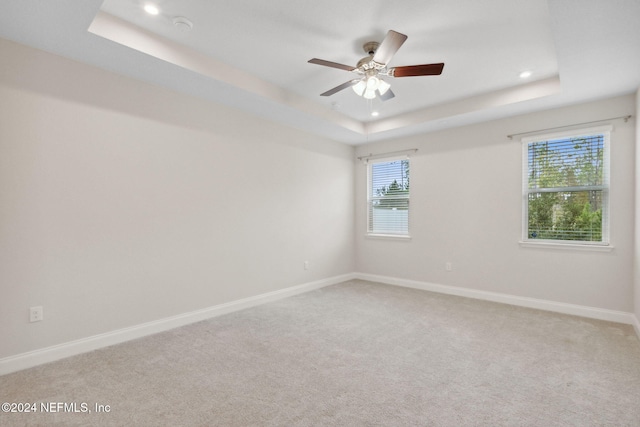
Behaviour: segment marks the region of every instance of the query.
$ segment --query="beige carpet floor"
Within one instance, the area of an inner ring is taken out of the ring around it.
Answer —
[[[640,426],[640,343],[630,326],[373,283],[354,280],[115,346],[0,377],[1,402],[75,403],[77,412],[37,413],[0,413],[0,425],[233,426]],[[94,404],[109,405],[109,412],[96,412]]]

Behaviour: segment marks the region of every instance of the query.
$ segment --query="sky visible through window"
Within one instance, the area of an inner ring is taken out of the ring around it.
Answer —
[[[388,186],[395,180],[400,186],[404,187],[407,182],[407,177],[405,173],[405,164],[408,160],[398,160],[394,161],[375,163],[372,166],[372,196],[377,196],[377,190],[390,187]]]

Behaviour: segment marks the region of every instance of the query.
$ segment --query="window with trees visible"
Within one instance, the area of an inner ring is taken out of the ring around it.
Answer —
[[[601,128],[576,133],[539,138],[530,138],[523,140],[523,177],[524,199],[523,237],[526,242],[549,241],[556,243],[608,244],[609,144],[609,128]]]
[[[409,170],[409,159],[389,159],[377,161],[368,161],[368,234],[405,236],[409,236],[409,197],[410,189]]]

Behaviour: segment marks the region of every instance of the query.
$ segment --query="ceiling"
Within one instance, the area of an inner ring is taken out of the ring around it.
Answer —
[[[273,1],[237,0],[228,2],[205,0],[19,0],[0,3],[0,37],[21,43],[167,88],[248,111],[253,114],[349,144],[358,144],[426,132],[634,92],[640,85],[640,0],[406,0],[395,2],[376,0]],[[389,63],[393,66],[445,62],[442,75],[387,79],[396,97],[385,102],[358,97],[350,88],[325,98],[320,94],[357,76],[351,72],[307,63],[313,57],[354,66],[365,54],[361,46],[368,41],[382,41],[390,28],[409,37]],[[186,17],[194,25],[190,31],[183,31],[173,23],[175,17]],[[157,16],[148,15],[142,8],[151,1],[161,10]],[[526,80],[518,77],[523,70],[532,72]]]

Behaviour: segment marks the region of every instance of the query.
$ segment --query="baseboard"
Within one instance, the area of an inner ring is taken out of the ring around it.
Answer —
[[[345,274],[250,297],[154,321],[101,334],[0,359],[0,375],[3,375],[80,354],[172,329],[233,312],[270,302],[346,281],[355,278],[355,274]]]
[[[633,320],[632,323],[634,327],[636,334],[639,340],[640,340],[640,322],[637,316],[636,315],[632,315]]]
[[[440,293],[496,302],[525,307],[601,320],[633,325],[640,340],[640,325],[634,314],[625,312],[544,300],[532,298],[515,296],[507,294],[491,292],[453,286],[430,283],[362,273],[355,273],[355,277],[359,279],[435,292]]]
[[[447,294],[573,315],[633,325],[638,338],[640,339],[640,323],[637,317],[632,313],[597,308],[517,296],[425,282],[361,273],[350,273],[283,289],[182,314],[77,340],[0,359],[0,376],[21,370],[139,338],[244,309],[354,279],[359,279]]]

